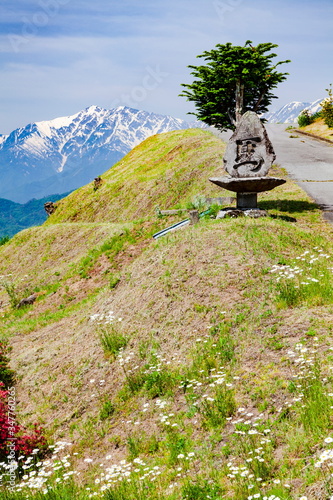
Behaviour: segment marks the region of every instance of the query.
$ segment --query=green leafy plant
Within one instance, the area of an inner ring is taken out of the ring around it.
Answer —
[[[169,451],[169,462],[171,465],[179,462],[179,455],[183,454],[187,451],[189,446],[189,442],[186,436],[174,428],[171,427],[168,431],[167,436],[166,442],[166,446]]]
[[[8,236],[4,236],[0,238],[0,246],[1,246],[7,243],[10,239],[10,237]]]
[[[15,372],[8,367],[9,359],[7,355],[9,353],[9,349],[7,345],[6,345],[2,342],[0,342],[0,382],[2,382],[3,383],[5,387],[9,387],[13,385],[15,380]]]
[[[7,277],[0,277],[0,285],[6,292],[9,298],[10,305],[14,308],[17,306],[20,300],[18,296],[17,287],[13,280],[12,279]]]
[[[109,278],[109,285],[111,290],[115,288],[120,281],[120,276],[117,274],[111,273],[110,277]]]
[[[219,500],[223,492],[220,486],[215,483],[214,481],[205,479],[197,478],[195,482],[189,481],[183,486],[182,491],[182,500],[204,500],[208,499],[215,500]]]
[[[200,412],[204,418],[204,423],[205,427],[213,427],[224,426],[227,418],[233,415],[236,409],[236,405],[234,393],[233,389],[229,389],[223,385],[216,387],[214,397],[208,397],[204,399],[201,403],[199,407]]]
[[[287,73],[281,73],[276,70],[277,66],[291,61],[287,60],[272,64],[272,59],[277,55],[269,52],[278,45],[270,43],[261,43],[254,47],[249,39],[244,46],[234,46],[230,43],[218,44],[215,49],[205,52],[198,56],[208,62],[205,66],[188,66],[193,70],[191,74],[197,79],[191,84],[182,84],[187,90],[180,95],[194,102],[197,109],[197,113],[192,113],[200,120],[221,130],[235,128],[242,114],[249,110],[259,113],[266,112],[273,98],[277,98],[271,92],[278,84],[286,79]]]
[[[201,211],[205,208],[206,204],[206,197],[203,195],[198,194],[193,197],[190,203],[187,204],[186,208],[189,210],[194,209],[200,211]]]
[[[333,128],[333,95],[332,84],[330,84],[329,88],[325,90],[328,92],[328,97],[321,102],[322,113],[324,118],[325,123],[329,128]]]
[[[99,415],[101,420],[105,420],[107,419],[114,414],[115,410],[115,407],[111,400],[107,399],[105,399],[102,404],[101,410],[100,411],[100,415]]]
[[[150,372],[146,374],[145,387],[150,398],[160,397],[164,395],[175,386],[178,381],[178,376],[167,369],[163,368],[160,370],[155,370]]]
[[[160,445],[158,438],[154,434],[150,436],[143,433],[138,434],[134,433],[127,437],[127,447],[129,454],[129,458],[133,460],[141,454],[152,454],[156,453],[159,449]]]
[[[118,330],[114,325],[110,324],[111,325],[106,325],[102,327],[99,335],[101,343],[105,353],[111,355],[115,357],[120,350],[126,346],[128,342],[128,338],[120,332]]]
[[[143,368],[139,368],[137,369],[125,371],[126,383],[121,390],[119,394],[120,399],[126,400],[133,395],[142,389],[145,384],[147,375]]]
[[[217,204],[214,204],[210,206],[207,212],[203,217],[204,217],[204,219],[216,218],[217,214],[219,213],[222,208],[222,206]]]
[[[314,119],[313,115],[311,115],[308,109],[304,109],[300,114],[297,119],[299,127],[304,127],[312,123],[313,123]]]

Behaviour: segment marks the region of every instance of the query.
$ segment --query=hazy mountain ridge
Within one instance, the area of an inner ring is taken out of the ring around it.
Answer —
[[[29,227],[39,225],[43,223],[47,219],[47,215],[44,209],[44,203],[48,201],[54,202],[66,196],[68,193],[61,195],[52,195],[38,200],[34,199],[24,204],[20,204],[9,200],[0,198],[0,238],[4,236],[12,236],[21,231]]]
[[[21,203],[25,202],[33,198],[41,198],[52,193],[60,193],[75,189],[89,182],[109,168],[143,140],[155,134],[194,127],[203,127],[203,124],[189,123],[179,119],[138,110],[122,106],[111,110],[107,110],[96,106],[91,106],[74,115],[30,124],[25,127],[16,129],[10,134],[0,136],[0,173],[2,180],[0,188],[0,196]]]

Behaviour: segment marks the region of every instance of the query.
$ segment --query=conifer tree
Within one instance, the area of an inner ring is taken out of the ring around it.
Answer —
[[[278,45],[270,43],[261,43],[254,47],[249,39],[244,46],[234,46],[230,43],[218,44],[215,49],[205,52],[198,56],[208,62],[206,65],[196,66],[190,65],[191,73],[195,78],[193,84],[182,84],[187,90],[183,91],[180,95],[195,103],[197,111],[193,113],[198,119],[221,130],[234,129],[243,113],[250,110],[260,114],[267,111],[272,99],[277,97],[271,92],[281,82],[285,80],[288,73],[278,72],[276,68],[281,64],[290,62],[289,60],[281,61],[274,64],[272,60],[277,54],[269,52]]]

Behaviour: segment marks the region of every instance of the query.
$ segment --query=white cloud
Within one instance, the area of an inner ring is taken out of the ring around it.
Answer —
[[[192,79],[188,65],[203,63],[195,57],[219,43],[229,42],[240,46],[249,38],[255,43],[270,42],[279,44],[277,60],[292,59],[292,64],[280,68],[291,73],[287,80],[277,90],[282,105],[291,100],[314,100],[323,95],[325,89],[332,79],[328,60],[332,52],[331,23],[332,4],[330,0],[320,0],[315,3],[305,0],[254,1],[238,0],[171,0],[146,0],[140,3],[135,0],[114,1],[102,0],[15,0],[15,7],[5,10],[1,21],[0,44],[0,132],[8,132],[31,121],[41,120],[74,113],[91,104],[109,107],[125,95],[141,97],[137,102],[139,108],[186,118],[186,111],[193,111],[193,105],[177,95],[181,92],[181,83],[190,83]],[[24,22],[32,22],[41,5],[51,1],[63,3],[56,14],[50,17],[49,23],[24,36]],[[148,67],[165,75],[154,88],[146,89]]]

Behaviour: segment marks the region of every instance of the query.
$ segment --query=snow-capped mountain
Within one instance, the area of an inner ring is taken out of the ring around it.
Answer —
[[[41,198],[51,194],[67,192],[86,184],[108,169],[143,140],[154,134],[193,127],[203,127],[202,123],[188,123],[179,119],[138,110],[123,106],[108,110],[93,105],[74,115],[30,124],[25,127],[14,130],[10,135],[0,135],[0,197],[23,203],[33,198]]]
[[[305,108],[308,109],[310,114],[313,114],[320,110],[320,103],[324,99],[319,99],[311,103],[309,102],[302,102],[294,101],[282,107],[277,111],[269,112],[262,115],[269,123],[296,123],[299,115]]]

